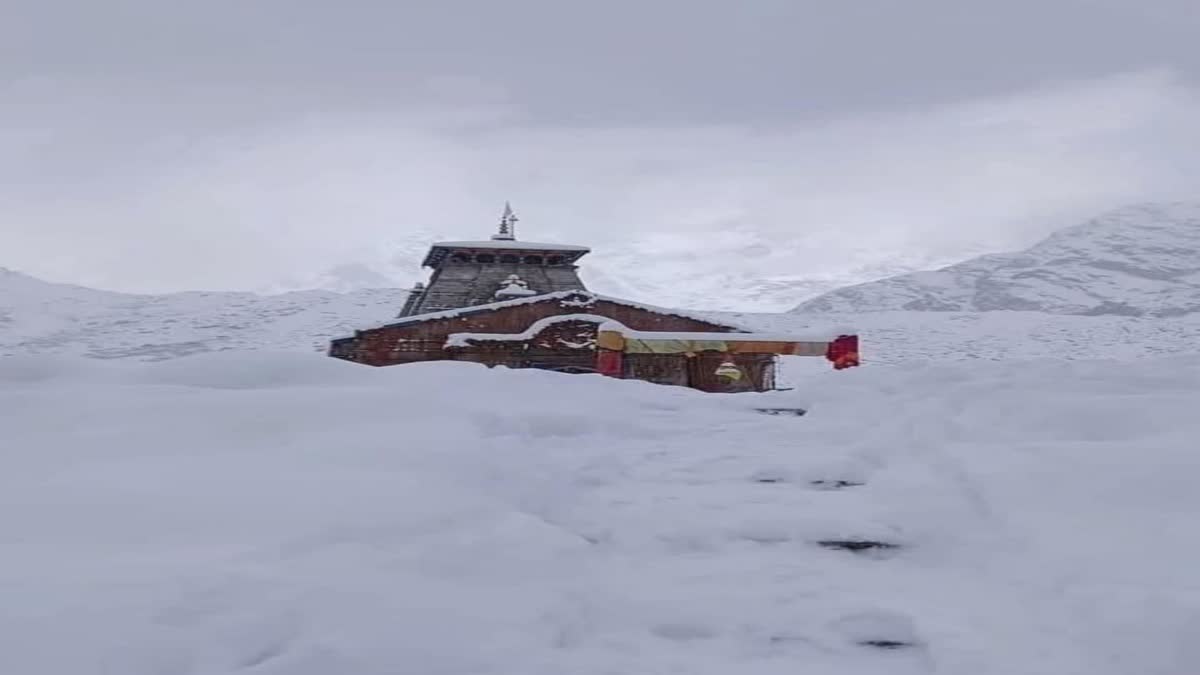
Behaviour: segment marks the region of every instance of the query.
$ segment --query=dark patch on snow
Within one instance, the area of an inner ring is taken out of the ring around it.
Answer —
[[[818,489],[831,490],[843,489],[849,487],[857,487],[865,484],[857,481],[840,480],[814,480],[810,481],[810,485]]]
[[[803,416],[807,413],[807,409],[797,408],[755,408],[754,410],[761,414],[776,416]]]
[[[892,650],[910,647],[914,647],[913,643],[895,640],[879,639],[859,641],[858,645],[872,647],[880,649]]]
[[[870,540],[822,540],[817,542],[820,546],[831,549],[842,550],[858,553],[873,551],[891,550],[899,548],[899,545],[887,542],[883,542]]]
[[[786,468],[778,467],[771,467],[758,470],[751,474],[749,479],[755,483],[768,484],[780,484],[793,482],[793,477],[790,472]]]
[[[767,643],[779,647],[786,647],[802,645],[805,646],[818,646],[813,639],[804,636],[791,634],[779,634],[775,635],[771,635],[767,637]]]

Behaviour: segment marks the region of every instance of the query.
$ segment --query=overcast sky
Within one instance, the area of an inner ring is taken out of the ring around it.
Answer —
[[[639,242],[705,247],[720,229],[767,234],[797,250],[794,272],[918,255],[952,256],[1026,241],[1051,227],[1131,200],[1200,197],[1200,3],[1195,0],[859,0],[840,2],[797,0],[656,0],[457,2],[254,0],[0,0],[0,265],[54,279],[127,290],[260,287],[314,276],[339,263],[397,260],[392,252],[434,236],[466,238],[486,235],[506,198],[519,208],[526,238],[571,240],[613,250]]]

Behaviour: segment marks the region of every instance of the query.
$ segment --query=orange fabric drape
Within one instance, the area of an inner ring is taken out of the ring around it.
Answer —
[[[597,352],[597,372],[606,376],[620,378],[623,376],[623,352],[606,349],[599,349]]]

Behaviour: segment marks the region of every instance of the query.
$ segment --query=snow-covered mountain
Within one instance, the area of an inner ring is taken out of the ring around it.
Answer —
[[[403,305],[405,292],[397,289],[367,289],[344,293],[325,291],[303,291],[273,295],[227,292],[192,292],[162,295],[132,295],[46,282],[21,273],[0,269],[0,354],[71,354],[102,358],[164,359],[198,353],[239,349],[324,350],[330,338],[394,317]]]
[[[789,314],[720,314],[724,318],[777,333],[832,323],[859,327],[868,359],[879,362],[931,359],[1040,357],[1101,358],[1190,352],[1200,340],[1200,205],[1178,204],[1129,208],[1057,234],[1024,253],[986,256],[936,272],[920,273],[844,289],[802,306],[805,312]],[[221,292],[194,292],[164,295],[129,295],[45,282],[20,273],[0,271],[0,354],[57,354],[153,360],[231,349],[322,351],[330,338],[388,321],[403,305],[404,291],[392,287],[335,292],[318,289],[269,295]],[[742,278],[733,270],[721,281],[733,288],[727,300],[770,280]],[[610,294],[652,301],[654,284],[628,283]],[[346,268],[340,277],[380,281],[362,268]],[[698,286],[693,297],[701,308],[703,288]],[[778,286],[783,289],[808,282],[798,279]],[[989,315],[988,309],[1022,310]],[[727,303],[712,303],[708,309],[720,309]]]
[[[924,255],[889,256],[884,262],[866,241],[862,251],[845,251],[834,260],[819,253],[828,242],[800,237],[775,237],[746,227],[723,232],[707,233],[701,238],[683,234],[648,233],[629,241],[600,246],[581,263],[581,275],[593,290],[610,295],[642,299],[659,305],[704,310],[771,312],[788,310],[800,299],[809,298],[855,283],[884,278],[954,262],[979,251],[950,256],[931,251]]]
[[[948,311],[973,311],[1016,310],[1078,315],[1176,316],[1200,312],[1200,202],[1134,205],[1058,232],[1021,253],[987,255],[935,271],[919,272],[840,289],[800,304],[795,312]]]
[[[639,299],[662,306],[707,310],[771,312],[788,310],[801,300],[853,284],[948,264],[969,256],[996,249],[983,243],[974,248],[890,255],[881,260],[877,245],[864,240],[861,249],[847,250],[846,242],[830,242],[817,237],[778,236],[745,227],[725,230],[681,233],[649,232],[623,239],[594,240],[563,230],[535,230],[538,240],[591,246],[592,252],[581,261],[580,274],[588,287],[602,294]],[[406,288],[427,279],[428,271],[419,267],[431,242],[488,236],[483,232],[439,232],[425,229],[397,235],[369,251],[361,251],[349,262],[334,266],[313,275],[255,289],[263,294],[312,289],[345,292],[367,288],[395,287]],[[832,257],[820,252],[828,246],[836,246],[839,254]]]

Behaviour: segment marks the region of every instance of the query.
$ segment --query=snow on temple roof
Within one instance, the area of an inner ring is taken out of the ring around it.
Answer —
[[[591,248],[576,245],[521,241],[513,239],[495,239],[476,241],[449,241],[433,243],[428,253],[422,263],[422,267],[434,267],[441,263],[452,251],[466,249],[503,251],[508,250],[548,253],[559,253],[572,262],[590,252]]]
[[[624,337],[637,340],[717,341],[724,342],[776,342],[799,343],[805,342],[820,343],[830,342],[839,337],[846,335],[856,335],[857,331],[848,328],[834,327],[800,333],[736,333],[645,331],[632,330],[615,321],[600,325],[600,330],[620,333]]]
[[[613,330],[628,331],[626,327],[610,318],[591,314],[566,314],[547,317],[534,322],[525,330],[520,333],[455,333],[448,336],[445,343],[445,347],[468,347],[470,341],[489,341],[494,342],[523,341],[531,339],[550,326],[560,323],[573,322],[587,322],[602,325],[611,325]]]
[[[538,292],[529,288],[527,283],[516,274],[511,274],[505,280],[494,294],[494,297],[498,299],[520,297],[526,297],[538,295]]]
[[[663,308],[578,290],[569,290],[545,294],[435,312],[413,315],[388,324],[382,327],[395,327],[441,319],[452,318],[510,307],[554,300],[560,301],[564,306],[586,308],[598,301],[604,301],[631,307],[653,313],[695,320],[744,332],[751,332],[750,329],[698,313],[691,313],[678,310]]]
[[[550,326],[567,322],[586,322],[598,324],[599,330],[618,333],[627,338],[637,340],[667,340],[701,342],[770,342],[799,343],[828,343],[844,335],[854,335],[858,333],[851,329],[833,327],[819,331],[800,333],[741,333],[642,331],[634,330],[611,318],[592,314],[566,314],[546,317],[536,321],[521,333],[453,333],[446,338],[445,347],[467,347],[471,341],[494,342],[525,341],[533,338]]]
[[[480,241],[459,241],[435,242],[431,246],[435,248],[478,248],[501,249],[536,250],[582,252],[590,252],[590,248],[583,246],[564,244],[530,242],[515,240],[482,240]]]

